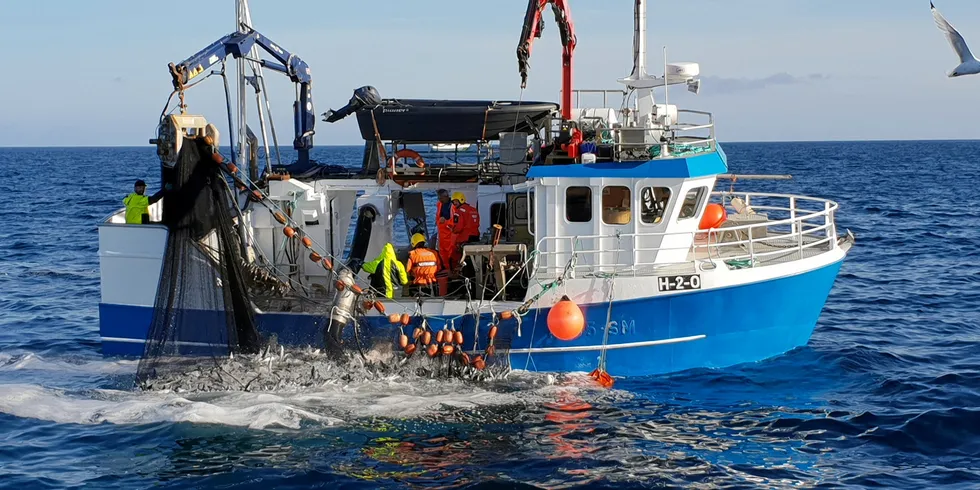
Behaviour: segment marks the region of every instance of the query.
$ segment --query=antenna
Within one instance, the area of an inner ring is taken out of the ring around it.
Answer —
[[[664,72],[664,76],[665,100],[665,106],[669,105],[668,93],[667,72],[667,65],[668,67],[667,58],[667,48],[665,45],[663,48]],[[669,126],[669,111],[664,110],[668,116],[667,122]]]

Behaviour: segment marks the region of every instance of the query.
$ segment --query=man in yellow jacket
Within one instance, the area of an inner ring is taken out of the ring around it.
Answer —
[[[144,195],[147,186],[143,180],[137,180],[134,186],[134,192],[122,200],[126,209],[125,216],[127,224],[145,224],[150,222],[149,218],[148,207],[158,201],[164,195],[162,190],[151,196]]]
[[[397,273],[400,284],[404,286],[408,284],[408,278],[405,266],[397,259],[393,245],[390,243],[386,243],[381,253],[377,258],[369,262],[363,264],[362,269],[370,274],[371,287],[382,293],[388,298],[393,298],[394,292],[394,287],[391,279],[392,274]]]

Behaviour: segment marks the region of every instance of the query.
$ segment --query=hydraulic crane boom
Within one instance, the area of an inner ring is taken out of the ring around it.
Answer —
[[[517,51],[518,63],[522,81],[522,88],[526,87],[531,50],[534,39],[540,38],[544,26],[543,11],[547,4],[551,3],[560,35],[563,48],[562,57],[562,94],[561,107],[562,117],[567,120],[571,118],[572,98],[572,69],[573,53],[577,43],[572,22],[570,8],[567,0],[529,0],[528,8],[525,16],[523,28]]]
[[[285,74],[299,86],[297,99],[294,103],[294,126],[295,130],[294,147],[298,152],[297,166],[306,167],[310,162],[309,153],[313,146],[313,139],[315,119],[312,100],[311,76],[309,66],[297,56],[284,50],[256,31],[252,30],[248,32],[236,32],[223,37],[179,64],[170,63],[169,67],[173,78],[173,82],[175,90],[182,90],[190,81],[230,55],[238,59],[246,57],[256,43],[277,61],[257,60],[262,66]]]

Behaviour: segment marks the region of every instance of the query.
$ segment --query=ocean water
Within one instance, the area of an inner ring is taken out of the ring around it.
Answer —
[[[387,487],[536,488],[980,488],[980,201],[975,190],[980,173],[980,141],[726,144],[732,172],[793,174],[793,181],[736,182],[735,189],[801,193],[839,201],[838,225],[857,236],[809,345],[766,361],[719,370],[698,370],[657,377],[618,380],[612,390],[598,389],[585,378],[524,374],[484,384],[427,380],[409,377],[355,378],[303,393],[225,393],[189,396],[133,392],[134,361],[102,358],[98,338],[99,273],[97,223],[120,205],[135,179],[144,178],[155,191],[159,181],[153,148],[0,148],[0,409],[0,485],[13,488],[383,488]],[[323,162],[357,164],[361,147],[317,148],[314,156]]]

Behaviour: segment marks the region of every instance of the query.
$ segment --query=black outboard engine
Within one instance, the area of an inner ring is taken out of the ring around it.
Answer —
[[[324,121],[330,123],[338,121],[344,118],[362,108],[375,106],[381,103],[382,100],[377,90],[372,86],[364,86],[355,90],[353,95],[346,106],[336,111],[333,110],[323,113]]]

